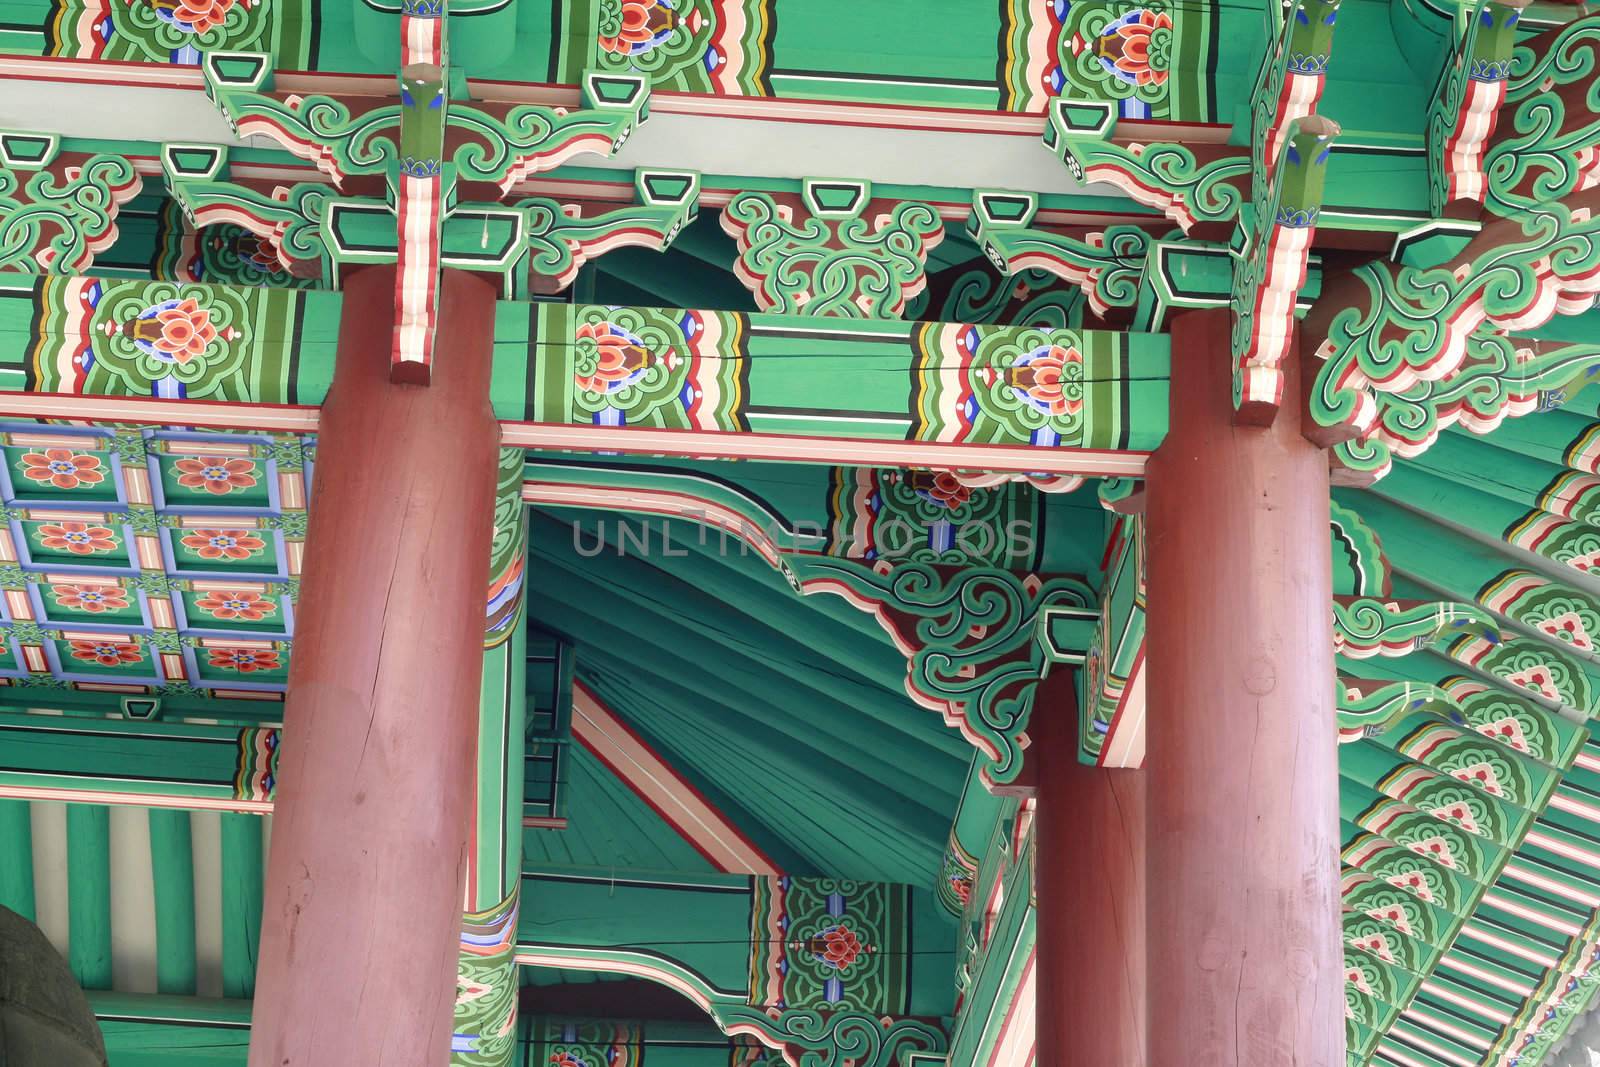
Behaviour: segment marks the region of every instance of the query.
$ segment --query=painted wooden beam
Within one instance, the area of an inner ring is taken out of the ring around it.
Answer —
[[[151,867],[154,879],[157,988],[161,994],[192,995],[196,992],[195,915],[194,867],[189,813],[181,810],[152,809],[149,813]]]
[[[111,876],[108,808],[99,805],[71,804],[67,806],[69,946],[68,958],[74,975],[85,989],[110,989],[112,982]]]
[[[4,738],[4,758],[0,765],[0,797],[146,805],[197,810],[270,811],[274,777],[277,729],[254,727],[241,728],[135,720],[7,713],[0,713],[0,738]]]
[[[1165,432],[1169,344],[1161,335],[1065,330],[1017,330],[950,323],[830,322],[825,329],[799,316],[669,309],[501,304],[496,317],[496,366],[491,395],[506,445],[823,463],[860,463],[1027,473],[1137,475]],[[174,425],[315,430],[331,378],[336,324],[343,299],[338,293],[193,285],[197,316],[216,332],[203,370],[175,376],[161,360],[146,360],[129,332],[137,307],[160,303],[149,282],[72,277],[2,287],[33,338],[0,362],[0,414],[28,418],[84,418]],[[94,359],[79,359],[86,340]]]
[[[830,1063],[849,1056],[861,1067],[892,1067],[908,1052],[942,1053],[947,1046],[943,1028],[922,1016],[934,1005],[948,1002],[946,982],[930,968],[921,978],[907,960],[953,952],[955,928],[937,918],[939,906],[928,891],[881,883],[802,878],[710,876],[617,878],[551,871],[526,873],[521,891],[526,908],[517,933],[516,960],[529,966],[574,968],[646,978],[673,988],[706,1011],[723,1032],[751,1037],[795,1063]]]

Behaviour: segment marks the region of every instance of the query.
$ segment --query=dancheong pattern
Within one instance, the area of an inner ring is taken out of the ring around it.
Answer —
[[[1003,107],[1010,111],[1041,111],[1050,97],[1063,96],[1115,101],[1124,117],[1206,122],[1217,121],[1210,65],[1221,23],[1218,5],[1124,0],[1002,0],[1001,39]]]
[[[830,471],[828,539],[823,552],[852,559],[907,561],[932,564],[994,566],[1023,571],[1036,569],[1042,546],[1044,512],[1040,494],[1016,482],[988,488],[965,486],[954,473],[946,471],[905,471],[888,468],[850,467]]]
[[[1126,447],[1126,430],[1112,409],[1121,403],[1130,378],[1119,334],[1029,328],[982,329],[956,324],[929,323],[919,327],[914,339],[917,357],[912,371],[915,438],[938,441],[1099,448]]]
[[[552,57],[553,80],[575,83],[586,69],[645,74],[654,86],[667,90],[745,96],[770,95],[767,75],[775,26],[770,0],[575,0],[556,6],[564,25]]]
[[[515,888],[504,901],[483,913],[470,913],[463,919],[450,1063],[459,1067],[509,1067],[517,1048],[517,969],[514,957],[518,896]]]
[[[6,523],[0,529],[0,674],[10,685],[81,688],[127,693],[201,693],[238,698],[280,699],[288,675],[295,597],[303,553],[311,448],[300,438],[0,424],[0,481]]]
[[[603,1021],[563,1021],[536,1019],[532,1021],[527,1063],[532,1067],[645,1067],[644,1030],[638,1023]]]
[[[836,879],[791,878],[787,876],[755,879],[752,921],[751,1003],[780,1011],[792,1009],[863,1011],[881,1015],[904,1014],[909,996],[909,901],[907,887]]]
[[[44,280],[35,290],[36,340],[27,367],[30,391],[264,402],[295,402],[294,362],[306,339],[298,330],[303,304],[295,292],[169,282],[115,281],[74,277]]]
[[[51,0],[37,43],[39,53],[57,57],[197,65],[204,50],[275,50],[279,67],[295,70],[306,66],[313,40],[313,4],[299,0]]]
[[[632,425],[682,429],[736,429],[747,361],[738,358],[744,324],[741,317],[727,313],[585,306],[546,307],[542,355],[535,380],[530,383],[531,417],[539,421],[615,426]],[[563,351],[567,358],[547,358]]]

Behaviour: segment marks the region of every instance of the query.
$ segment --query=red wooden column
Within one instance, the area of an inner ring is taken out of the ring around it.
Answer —
[[[1037,1062],[1041,1065],[1095,1064],[1142,1067],[1146,1064],[1146,976],[1144,859],[1145,793],[1142,770],[1094,768],[1077,761],[1078,706],[1073,672],[1060,669],[1041,686],[1028,730],[1032,741],[1027,758],[1037,766],[1037,805],[1034,822],[1037,908]]]
[[[440,1066],[449,1057],[467,843],[474,788],[474,754],[499,433],[488,398],[495,290],[486,281],[448,270],[441,289],[438,371],[429,387],[389,383],[394,269],[369,267],[346,281],[335,378],[320,421],[304,571],[286,708],[277,799],[266,883],[250,1060],[251,1067],[323,1067],[335,1064]]]
[[[1332,646],[1328,455],[1302,438],[1298,354],[1289,353],[1284,405],[1269,428],[1237,427],[1232,413],[1228,311],[1186,313],[1172,326],[1172,429],[1147,469],[1148,653],[1147,843],[1150,1061],[1161,1065],[1187,1063],[1335,1067],[1343,1064],[1343,976],[1337,877],[1338,790]]]

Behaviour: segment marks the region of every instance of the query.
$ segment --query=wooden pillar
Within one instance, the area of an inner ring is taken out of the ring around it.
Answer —
[[[1142,770],[1096,768],[1078,762],[1076,682],[1071,671],[1060,669],[1039,690],[1030,724],[1028,759],[1037,761],[1035,831],[1038,950],[1037,1035],[1039,1065],[1094,1064],[1141,1067],[1146,1063],[1145,891],[1144,874],[1145,799]]]
[[[368,268],[346,281],[335,378],[320,420],[304,575],[292,658],[276,806],[265,890],[251,1067],[321,1067],[332,1064],[440,1066],[449,1060],[468,831],[473,806],[474,758],[498,441],[488,396],[495,290],[481,279],[447,270],[442,284],[437,371],[430,387],[389,383],[394,283],[393,268]]]
[[[1328,455],[1302,438],[1298,355],[1290,350],[1284,405],[1269,428],[1237,426],[1232,413],[1228,312],[1186,313],[1172,326],[1172,429],[1147,468],[1148,633],[1147,878],[1151,1062],[1332,1067],[1343,1064],[1343,979],[1337,875],[1338,789],[1332,646]]]

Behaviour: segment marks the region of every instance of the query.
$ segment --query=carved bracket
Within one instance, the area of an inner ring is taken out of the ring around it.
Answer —
[[[130,163],[120,155],[61,153],[59,137],[0,131],[0,270],[53,274],[78,273],[91,267],[95,254],[108,248],[118,236],[115,221],[120,207],[139,193],[142,182]]]
[[[1252,159],[1243,148],[1220,145],[1187,146],[1173,143],[1113,143],[1117,115],[1113,103],[1059,98],[1052,101],[1043,140],[1080,183],[1109,183],[1134,200],[1159,211],[1191,236],[1206,240],[1226,240],[1249,186]]]
[[[1027,270],[1042,270],[1080,287],[1094,313],[1104,319],[1116,312],[1132,313],[1151,240],[1149,232],[1136,226],[1117,226],[1085,234],[1081,239],[1031,226],[1039,204],[1037,194],[983,190],[975,193],[967,230],[1002,276],[1010,277]]]
[[[937,712],[980,751],[984,784],[991,789],[1015,783],[1022,770],[1028,717],[1046,657],[1036,632],[1039,619],[1049,607],[1091,608],[1097,600],[1085,584],[1075,578],[1044,578],[988,568],[957,568],[883,560],[870,564],[853,560],[814,556],[794,556],[790,562],[802,593],[830,592],[873,614],[908,659],[907,691],[918,704]]]
[[[898,317],[909,300],[925,288],[926,253],[944,238],[943,222],[933,208],[918,202],[890,202],[873,199],[868,181],[805,179],[801,195],[746,192],[736,195],[722,211],[722,228],[737,241],[739,256],[733,270],[763,310],[805,315],[863,318]]]

